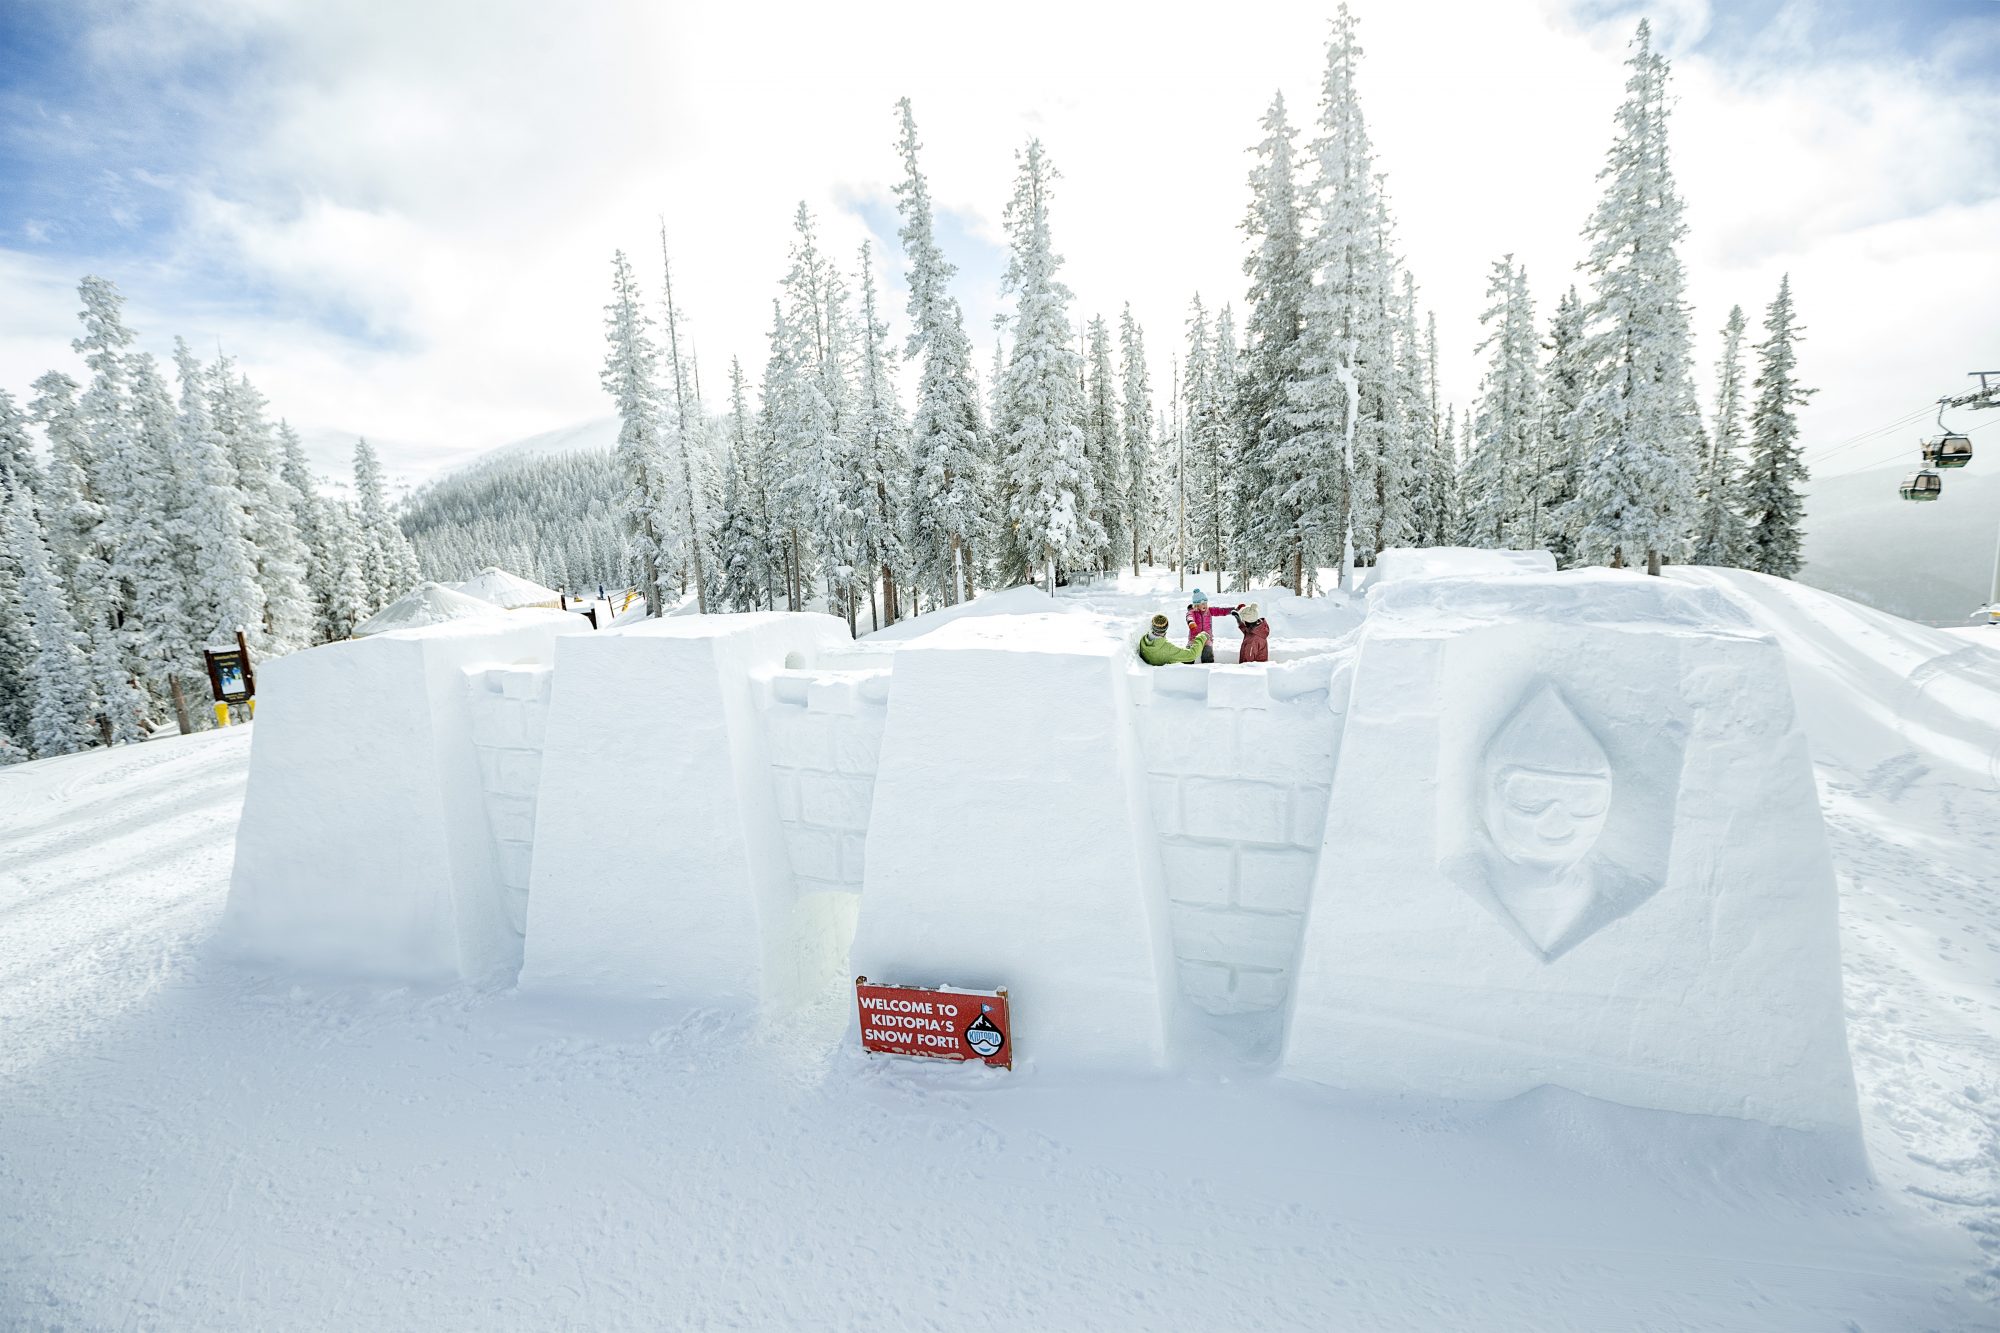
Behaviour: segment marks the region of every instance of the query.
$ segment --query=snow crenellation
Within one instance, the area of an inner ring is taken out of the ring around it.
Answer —
[[[1145,667],[1129,616],[1020,588],[857,643],[833,615],[677,616],[593,634],[572,618],[532,611],[407,630],[293,655],[268,673],[231,909],[245,946],[320,969],[518,979],[522,989],[782,1010],[848,975],[1015,989],[1040,1064],[1170,1067],[1224,1044],[1239,1060],[1336,1086],[1500,1099],[1548,1082],[1629,1104],[1851,1133],[1856,1115],[1842,1027],[1831,866],[1783,652],[1730,587],[1604,571],[1550,572],[1543,552],[1385,552],[1357,632],[1282,648],[1275,664]],[[357,826],[399,830],[355,848]]]

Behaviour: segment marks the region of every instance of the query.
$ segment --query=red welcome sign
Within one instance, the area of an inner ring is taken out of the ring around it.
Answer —
[[[862,1045],[867,1051],[952,1060],[982,1060],[990,1066],[1011,1068],[1013,1048],[1006,990],[982,991],[873,984],[864,976],[855,979]]]

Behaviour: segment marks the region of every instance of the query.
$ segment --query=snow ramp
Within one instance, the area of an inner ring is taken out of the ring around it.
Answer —
[[[1816,760],[1863,774],[1916,755],[1924,762],[1951,766],[1974,786],[2000,787],[2000,652],[1946,631],[1923,626],[1796,582],[1736,569],[1686,567],[1669,570],[1674,580],[1718,589],[1784,648],[1798,711]]]

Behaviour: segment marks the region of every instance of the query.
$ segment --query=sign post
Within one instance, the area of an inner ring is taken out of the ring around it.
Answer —
[[[990,1066],[1012,1069],[1013,1046],[1007,990],[978,991],[949,988],[874,984],[862,975],[855,980],[862,1046],[867,1051],[959,1061],[980,1060]]]
[[[205,655],[218,727],[229,725],[229,708],[232,703],[245,703],[254,719],[254,673],[244,635],[240,630],[237,635],[238,646],[234,649],[205,649]]]

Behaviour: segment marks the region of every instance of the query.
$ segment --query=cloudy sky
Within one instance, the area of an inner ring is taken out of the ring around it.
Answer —
[[[607,3],[11,0],[0,8],[0,385],[20,395],[43,369],[72,371],[76,278],[91,271],[117,280],[145,345],[164,354],[175,332],[237,356],[281,412],[321,442],[364,432],[412,479],[493,445],[605,415],[597,374],[611,250],[625,247],[655,290],[663,218],[710,401],[719,405],[732,355],[755,376],[798,201],[814,210],[829,248],[851,259],[872,238],[900,317],[894,100],[913,97],[946,246],[987,365],[1015,149],[1038,134],[1062,173],[1052,219],[1081,316],[1134,305],[1163,385],[1191,295],[1241,304],[1245,180],[1260,113],[1280,89],[1300,122],[1312,119],[1331,5],[1097,6],[1029,0],[963,14],[827,4]],[[1675,66],[1674,160],[1688,203],[1687,261],[1705,383],[1732,302],[1756,317],[1789,270],[1808,335],[1803,370],[1822,390],[1807,419],[1807,446],[1829,472],[1894,458],[1914,437],[1913,412],[2000,361],[2000,11],[1997,0],[1488,1],[1419,5],[1361,2],[1364,102],[1421,300],[1438,313],[1447,395],[1463,405],[1478,388],[1477,317],[1490,262],[1509,252],[1526,263],[1540,316],[1573,280],[1636,18],[1647,13]]]

